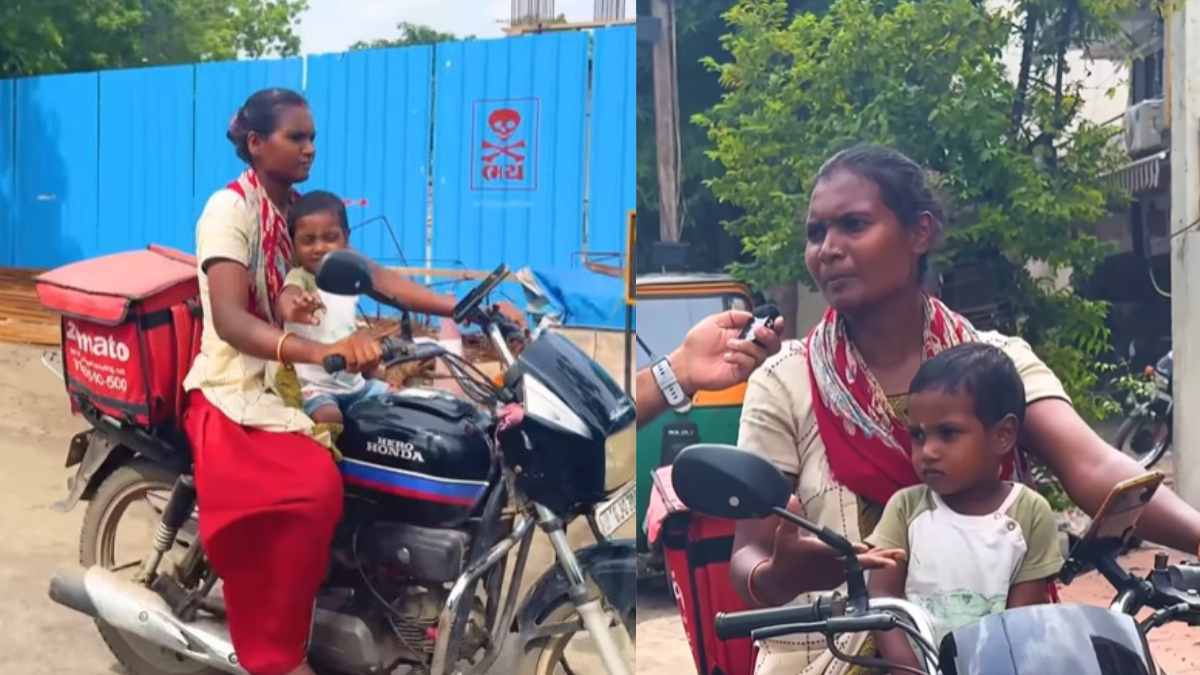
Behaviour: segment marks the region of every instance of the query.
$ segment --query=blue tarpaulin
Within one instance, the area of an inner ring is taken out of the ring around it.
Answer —
[[[547,313],[557,316],[559,321],[566,327],[618,330],[625,329],[626,315],[624,280],[583,270],[530,270],[532,278],[544,298],[550,306]]]

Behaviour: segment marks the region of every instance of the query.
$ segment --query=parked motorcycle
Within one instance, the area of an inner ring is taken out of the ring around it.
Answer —
[[[631,673],[636,559],[634,542],[608,539],[632,513],[632,484],[612,495],[605,491],[605,440],[635,420],[633,403],[598,365],[562,336],[547,332],[527,341],[515,357],[508,342],[524,335],[497,311],[481,309],[484,299],[508,274],[503,264],[456,306],[454,320],[480,324],[507,367],[499,386],[467,362],[433,344],[416,344],[389,337],[382,344],[386,364],[442,358],[471,402],[436,390],[409,389],[361,402],[348,411],[340,445],[345,489],[344,517],[334,538],[330,572],[318,596],[309,649],[310,661],[319,672],[358,675],[403,672],[424,675],[501,673],[570,674],[590,666],[613,675]],[[185,441],[120,422],[81,399],[74,401],[93,428],[73,438],[66,465],[79,465],[64,509],[89,499],[80,541],[80,568],[58,572],[51,582],[50,595],[58,603],[93,617],[110,650],[132,675],[242,673],[228,630],[218,581],[199,543],[190,453]],[[365,260],[350,251],[336,251],[324,260],[316,280],[324,291],[388,299],[373,293]],[[521,582],[536,529],[544,531],[558,561],[521,597]],[[585,516],[600,542],[574,551],[565,536],[568,523]],[[157,525],[126,538],[124,525],[135,525],[138,507]],[[584,665],[569,662],[586,637],[593,647]],[[345,366],[338,356],[323,364],[332,372]]]
[[[1158,673],[1145,636],[1154,628],[1174,621],[1200,626],[1200,564],[1167,565],[1167,556],[1160,554],[1147,578],[1141,580],[1120,567],[1115,557],[1128,540],[1145,505],[1162,480],[1162,473],[1150,474],[1116,486],[1087,533],[1074,548],[1060,578],[1065,584],[1088,569],[1097,569],[1117,591],[1110,608],[1067,604],[1025,606],[995,614],[957,629],[935,645],[931,617],[921,606],[897,598],[870,598],[853,546],[843,537],[786,511],[791,485],[766,459],[731,446],[693,445],[681,452],[673,467],[673,484],[678,495],[690,508],[721,518],[754,519],[775,515],[796,523],[842,554],[847,574],[847,594],[822,597],[813,604],[717,614],[714,628],[719,639],[748,637],[758,640],[803,633],[823,634],[837,658],[866,667],[945,675],[1042,675],[1046,673],[1071,673],[1081,675],[1148,675]],[[903,630],[915,645],[923,667],[918,670],[877,659],[851,656],[838,651],[833,638],[847,632]],[[1139,623],[1134,616],[1145,607],[1155,611]]]
[[[1119,428],[1114,443],[1116,447],[1132,457],[1144,468],[1148,469],[1157,464],[1171,447],[1173,423],[1173,398],[1172,393],[1173,371],[1173,350],[1166,353],[1153,367],[1147,367],[1147,376],[1153,380],[1153,393],[1150,399],[1136,404]]]

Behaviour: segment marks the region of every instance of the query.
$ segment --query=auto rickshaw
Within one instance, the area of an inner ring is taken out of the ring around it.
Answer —
[[[725,274],[642,274],[636,278],[637,309],[637,329],[636,366],[639,371],[678,347],[691,327],[710,314],[732,309],[753,311],[754,301],[749,287]],[[671,409],[637,431],[637,506],[639,575],[654,576],[663,573],[663,555],[649,545],[644,525],[652,487],[652,473],[660,467],[669,465],[682,448],[697,442],[736,444],[739,417],[746,387],[744,383],[722,391],[701,391],[694,396],[692,409],[683,415]]]

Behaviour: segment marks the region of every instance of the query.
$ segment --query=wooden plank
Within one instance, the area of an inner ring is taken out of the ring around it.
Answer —
[[[460,280],[482,280],[490,275],[491,271],[445,268],[429,268],[405,266],[393,267],[389,266],[390,269],[406,276],[417,277],[429,276],[434,277],[442,277]]]
[[[42,307],[36,293],[34,278],[44,270],[16,268],[0,268],[0,342],[46,345],[59,345],[61,337],[59,317]]]

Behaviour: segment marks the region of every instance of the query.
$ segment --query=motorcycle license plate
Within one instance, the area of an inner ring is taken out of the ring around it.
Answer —
[[[625,523],[633,518],[635,513],[635,483],[631,482],[620,489],[616,495],[609,500],[598,505],[595,512],[597,525],[605,538],[609,538]]]

